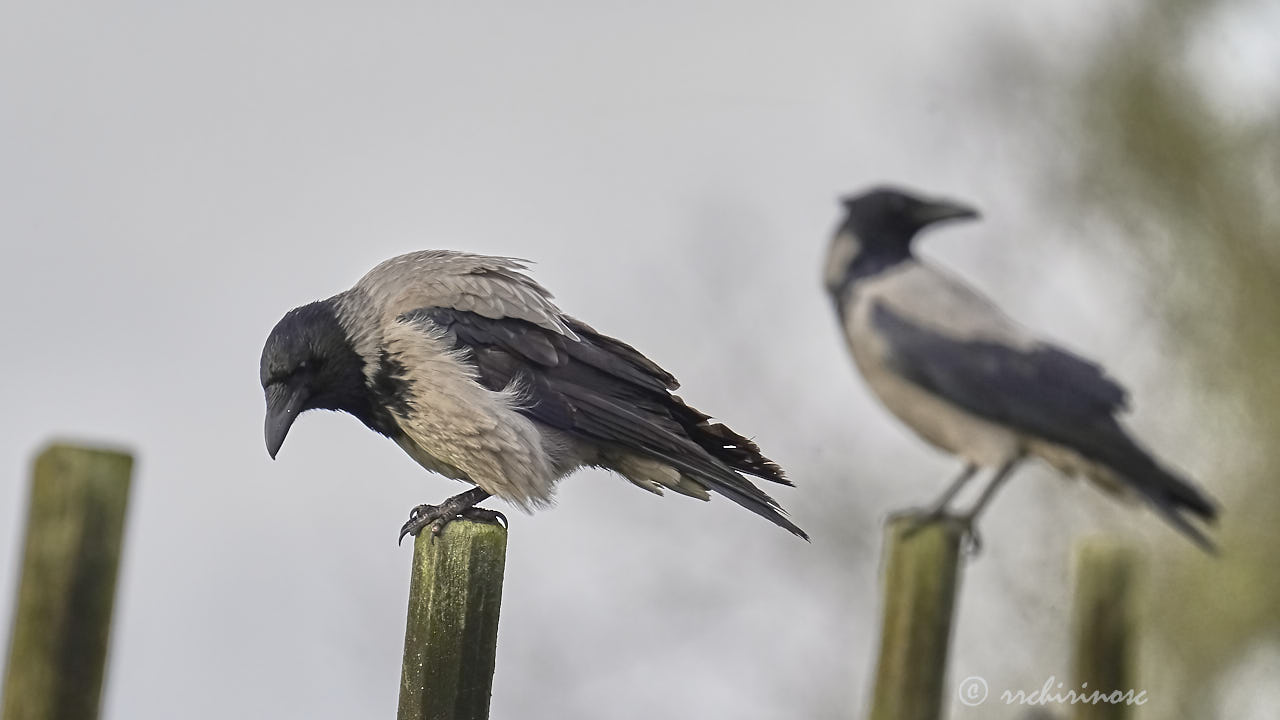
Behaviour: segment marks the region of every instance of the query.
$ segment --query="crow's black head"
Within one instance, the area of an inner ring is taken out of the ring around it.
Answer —
[[[331,301],[320,301],[291,310],[277,324],[266,341],[260,363],[260,378],[266,397],[265,439],[269,454],[274,459],[297,415],[308,409],[344,410],[362,417],[367,414],[369,401],[363,375],[363,363],[337,319]]]
[[[880,187],[862,193],[841,198],[847,212],[830,243],[824,276],[827,288],[833,297],[838,297],[857,280],[877,274],[910,257],[912,240],[921,229],[931,224],[948,219],[976,218],[979,214],[971,208],[952,202],[921,199],[899,189]]]
[[[863,193],[842,198],[842,202],[848,213],[845,224],[865,245],[884,244],[908,245],[918,231],[929,225],[944,220],[977,218],[978,214],[974,209],[954,202],[938,200],[925,200],[898,189],[886,187],[879,187]]]

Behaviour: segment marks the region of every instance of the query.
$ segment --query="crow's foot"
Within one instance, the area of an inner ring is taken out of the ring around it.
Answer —
[[[417,506],[411,511],[408,519],[403,525],[399,534],[398,545],[406,535],[416,536],[425,529],[429,528],[433,538],[440,535],[446,525],[460,518],[491,524],[499,524],[505,528],[507,524],[507,518],[501,512],[473,506],[490,496],[482,490],[477,488],[450,498],[438,505],[423,504]]]
[[[952,523],[957,525],[963,530],[964,550],[966,555],[976,556],[982,548],[981,536],[977,529],[974,518],[971,514],[959,515],[954,514],[941,507],[934,508],[909,510],[899,515],[908,519],[902,537],[908,539],[927,526],[942,523]]]

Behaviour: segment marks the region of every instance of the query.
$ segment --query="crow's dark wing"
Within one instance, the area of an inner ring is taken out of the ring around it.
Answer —
[[[871,323],[879,336],[888,344],[888,363],[899,374],[928,391],[974,415],[1066,447],[1113,469],[1166,515],[1175,525],[1204,543],[1204,538],[1177,512],[1184,509],[1211,520],[1216,511],[1211,501],[1186,481],[1163,468],[1125,432],[1114,416],[1126,408],[1127,396],[1125,390],[1106,375],[1100,366],[1059,348],[1041,344],[1025,349],[987,340],[964,340],[939,333],[900,315],[881,302],[872,307]]]
[[[1126,391],[1105,375],[1101,367],[1063,350],[1042,344],[1027,350],[991,341],[958,339],[930,329],[894,312],[881,302],[872,307],[872,323],[878,335],[888,343],[890,365],[902,376],[973,414],[1078,449],[1077,445],[1088,444],[1099,420],[1109,420],[1126,407]]]
[[[448,333],[457,349],[465,351],[475,365],[481,384],[498,391],[516,381],[528,400],[521,412],[550,427],[668,464],[721,494],[800,536],[805,534],[782,514],[777,502],[735,471],[790,485],[777,465],[763,456],[755,443],[714,422],[670,392],[678,386],[674,377],[627,344],[601,334],[579,321],[563,317],[577,339],[516,318],[495,319],[453,308],[426,307],[401,315],[402,321],[425,322]]]

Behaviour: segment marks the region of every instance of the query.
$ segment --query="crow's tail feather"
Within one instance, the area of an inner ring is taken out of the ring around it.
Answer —
[[[1217,503],[1188,480],[1165,468],[1126,435],[1107,463],[1119,474],[1169,523],[1207,552],[1216,553],[1216,546],[1191,519],[1195,518],[1207,524],[1215,523],[1218,512]]]

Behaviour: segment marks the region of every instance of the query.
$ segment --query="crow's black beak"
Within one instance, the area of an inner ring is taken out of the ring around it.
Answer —
[[[294,388],[283,382],[276,382],[266,388],[266,400],[267,406],[265,424],[265,440],[268,453],[274,460],[293,422],[301,411],[308,396],[306,389],[301,387]]]
[[[945,220],[960,219],[975,219],[979,217],[979,213],[973,208],[962,204],[943,200],[937,200],[924,203],[918,206],[913,214],[921,227]]]

